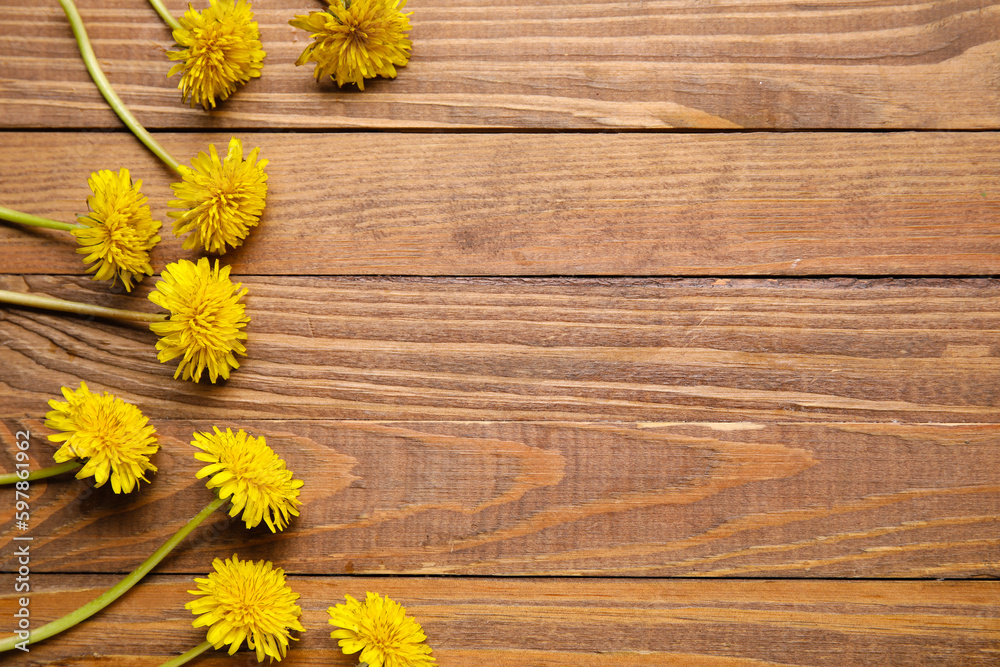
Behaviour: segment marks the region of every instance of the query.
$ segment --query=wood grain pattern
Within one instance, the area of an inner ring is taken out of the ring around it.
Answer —
[[[268,209],[245,246],[224,256],[239,274],[604,275],[923,275],[1000,273],[1000,140],[992,133],[807,134],[721,135],[548,135],[256,134],[243,137],[247,147],[259,143],[270,164]],[[182,251],[166,215],[172,175],[128,134],[4,134],[5,159],[0,166],[0,202],[12,208],[65,221],[86,210],[87,176],[93,170],[127,166],[149,196],[155,218],[167,220],[153,258],[155,267],[193,253]],[[0,223],[0,272],[83,274],[84,267],[69,234]],[[225,147],[229,135],[169,134],[161,140],[177,156],[192,156],[212,142]]]
[[[0,306],[0,472],[13,469],[14,432],[30,429],[34,464],[48,464],[56,447],[45,439],[46,401],[81,380],[140,405],[160,432],[159,472],[140,492],[124,498],[71,477],[32,484],[30,531],[14,526],[12,492],[0,491],[0,573],[16,572],[13,536],[31,536],[31,616],[36,627],[92,598],[135,565],[212,497],[196,477],[191,434],[218,424],[262,434],[304,482],[302,513],[283,534],[249,530],[220,512],[182,543],[149,581],[83,627],[1,662],[13,665],[154,667],[202,640],[183,604],[214,557],[267,558],[289,571],[309,628],[283,665],[352,665],[328,637],[327,606],[373,589],[400,600],[425,628],[442,667],[686,667],[998,665],[1000,653],[1000,280],[1000,0],[803,2],[412,0],[414,57],[395,80],[371,80],[365,92],[313,81],[310,70],[291,65],[308,38],[286,21],[319,5],[312,0],[254,0],[268,54],[263,75],[211,113],[185,106],[167,73],[172,38],[145,0],[78,0],[99,59],[121,96],[181,162],[236,133],[270,160],[268,212],[246,246],[223,257],[249,289],[249,357],[228,383],[191,385],[155,360],[154,336],[144,327]],[[84,211],[89,171],[127,166],[143,182],[156,218],[165,219],[172,175],[125,132],[91,83],[58,3],[7,0],[0,7],[0,205],[65,220]],[[87,279],[69,235],[0,223],[0,287],[149,311],[150,278],[131,296]],[[200,657],[199,667],[258,664],[247,650]],[[188,257],[166,225],[153,266]],[[0,596],[0,635],[9,631],[18,594],[9,584]],[[177,15],[188,1],[165,0]]]
[[[16,571],[11,534],[30,535],[34,572],[127,572],[213,498],[194,474],[202,467],[189,443],[193,432],[232,426],[264,437],[304,482],[301,514],[284,533],[272,534],[263,526],[251,531],[220,513],[190,537],[159,568],[165,572],[195,572],[213,556],[232,552],[281,562],[289,572],[317,574],[352,573],[686,576],[715,577],[995,577],[1000,574],[1000,486],[994,474],[1000,464],[1000,438],[994,425],[649,423],[258,421],[229,419],[212,421],[155,420],[162,446],[154,461],[159,470],[151,484],[129,498],[72,478],[33,484],[31,530],[18,534],[11,515],[2,517],[1,568]],[[39,420],[6,420],[0,439],[10,452],[16,430],[29,430],[37,466],[45,465],[55,450]],[[14,470],[12,455],[6,454],[2,469]]]
[[[1000,283],[994,280],[684,280],[293,278],[248,277],[248,357],[227,383],[216,386],[173,380],[174,366],[156,362],[154,334],[142,327],[3,306],[0,313],[0,415],[15,417],[36,413],[64,385],[77,385],[81,379],[135,402],[154,417],[215,419],[260,418],[471,420],[812,421],[996,422],[999,417]],[[108,306],[156,310],[143,296],[152,280],[131,296],[110,294],[104,285],[80,277],[34,277],[0,279],[3,286]]]
[[[674,581],[424,578],[290,577],[289,585],[299,593],[305,631],[281,665],[300,666],[354,665],[329,637],[327,608],[349,594],[360,596],[369,589],[400,600],[425,630],[440,666],[535,667],[738,667],[846,665],[995,665],[1000,637],[1000,582],[902,582]],[[192,615],[182,607],[190,598],[191,577],[155,576],[83,626],[32,647],[30,653],[11,657],[5,664],[94,666],[111,664],[152,667],[204,640],[204,630],[191,628]],[[39,623],[84,603],[114,581],[109,576],[39,577],[33,578],[32,613]],[[256,666],[254,655],[244,650],[231,657],[212,651],[191,664],[207,667]],[[9,592],[0,597],[0,613],[8,619],[15,608]],[[207,558],[201,570],[211,568]]]
[[[263,74],[212,113],[190,109],[181,101],[176,78],[168,80],[165,51],[173,46],[169,31],[143,0],[80,0],[80,10],[109,79],[143,123],[152,128],[268,126],[286,128],[712,128],[1000,128],[1000,4],[986,0],[832,3],[821,0],[746,3],[561,1],[535,2],[512,0],[485,4],[474,0],[418,0],[411,3],[415,55],[395,80],[373,80],[364,92],[313,81],[310,67],[295,68],[293,64],[309,37],[286,23],[294,15],[313,8],[316,3],[287,0],[254,3],[267,55]],[[26,0],[10,0],[0,7],[0,60],[6,64],[0,87],[0,118],[4,127],[112,128],[120,126],[87,76],[63,14],[54,2],[41,7]],[[187,4],[180,0],[167,1],[177,16]]]

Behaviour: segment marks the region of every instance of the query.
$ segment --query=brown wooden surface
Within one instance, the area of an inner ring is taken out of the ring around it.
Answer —
[[[326,278],[248,277],[248,357],[225,385],[195,384],[171,379],[176,366],[156,361],[155,336],[141,324],[125,325],[10,307],[0,310],[0,415],[36,414],[62,385],[76,386],[81,379],[118,394],[157,418],[469,419],[474,420],[823,421],[998,422],[998,352],[1000,348],[1000,285],[994,280],[644,280],[445,278]],[[157,310],[144,296],[153,280],[129,296],[109,294],[105,285],[83,278],[29,276],[0,279],[9,288],[117,307]]]
[[[236,274],[610,275],[902,275],[986,275],[1000,272],[1000,133],[625,135],[242,134],[246,150],[259,144],[268,164],[268,208],[245,246],[224,256]],[[184,256],[166,215],[173,175],[128,134],[7,134],[0,172],[0,201],[12,208],[67,221],[86,211],[87,173],[124,167],[143,182],[155,219],[166,220],[153,266]],[[0,223],[2,273],[83,273],[85,268],[69,234]],[[228,134],[166,134],[160,140],[179,159],[185,162],[212,143],[224,148]]]
[[[266,439],[305,481],[302,513],[283,534],[247,530],[220,513],[184,541],[150,580],[82,627],[2,660],[13,665],[152,667],[202,641],[182,603],[215,557],[271,558],[302,595],[307,631],[283,665],[352,665],[329,638],[325,607],[370,589],[391,595],[423,624],[442,667],[715,667],[1000,664],[1000,281],[1000,3],[985,0],[743,3],[411,0],[414,56],[397,78],[342,90],[291,64],[308,39],[287,20],[320,5],[313,0],[255,0],[267,55],[263,74],[210,114],[182,104],[164,52],[173,42],[146,0],[79,0],[98,58],[126,103],[181,162],[235,134],[270,160],[268,211],[246,246],[223,257],[249,289],[248,357],[225,385],[183,383],[155,359],[154,336],[144,327],[0,306],[0,472],[13,469],[14,431],[30,429],[33,461],[44,466],[54,450],[43,424],[46,401],[82,381],[140,405],[161,433],[160,472],[135,496],[122,498],[72,477],[32,484],[29,531],[13,523],[13,492],[0,497],[0,636],[14,627],[13,536],[31,536],[31,610],[34,628],[90,599],[135,565],[212,497],[195,474],[190,433],[216,425],[248,428]],[[87,76],[57,1],[8,0],[0,6],[0,205],[68,221],[84,210],[89,171],[127,167],[143,182],[156,219],[165,219],[172,175],[124,131]],[[0,224],[0,287],[147,311],[151,278],[130,296],[87,279],[68,234]],[[153,266],[188,256],[166,225]],[[246,651],[202,656],[192,666],[257,664]]]
[[[984,0],[836,3],[818,0],[790,3],[615,2],[411,0],[413,58],[394,81],[372,81],[363,93],[313,81],[311,68],[292,65],[309,37],[286,23],[294,16],[319,6],[314,0],[270,0],[253,3],[267,56],[261,76],[210,115],[182,104],[164,52],[173,45],[170,33],[148,5],[137,0],[80,0],[80,11],[108,77],[147,127],[441,128],[652,129],[677,128],[853,128],[1000,129],[1000,4]],[[15,70],[0,79],[0,118],[4,127],[116,128],[120,126],[89,80],[58,4],[8,0],[0,9],[0,60]],[[187,6],[183,0],[167,0],[176,15]]]
[[[204,465],[193,458],[192,433],[219,425],[262,435],[304,482],[302,514],[285,533],[272,534],[263,526],[251,531],[221,513],[185,541],[158,572],[192,572],[217,554],[249,549],[295,573],[505,574],[760,577],[987,577],[999,575],[1000,438],[995,425],[647,423],[268,421],[218,419],[211,421],[156,420],[162,448],[153,462],[160,468],[152,484],[128,498],[74,479],[33,484],[31,565],[41,572],[125,572],[134,567],[213,498],[194,474]],[[29,430],[39,466],[46,464],[55,448],[38,420],[4,420],[3,443],[12,442],[16,430]],[[4,517],[0,569],[16,571],[13,517]],[[14,469],[10,455],[2,466]]]
[[[327,607],[342,601],[345,593],[358,597],[373,588],[402,601],[424,627],[440,665],[498,667],[760,667],[780,665],[952,665],[985,666],[996,664],[1000,625],[997,618],[1000,582],[936,582],[640,581],[625,579],[515,579],[320,577],[290,577],[290,586],[300,594],[306,631],[280,664],[292,666],[353,665],[329,636]],[[153,576],[151,582],[134,591],[90,622],[89,630],[75,629],[8,662],[12,665],[65,664],[93,666],[115,664],[153,667],[202,641],[205,631],[191,628],[192,614],[183,608],[194,576]],[[38,576],[34,603],[48,612],[39,621],[74,608],[114,582],[110,576],[79,576],[68,586],[65,577]],[[219,651],[200,658],[196,664],[211,667],[257,665],[253,654],[244,650],[231,658]],[[0,595],[0,613],[8,617],[15,610],[10,594]],[[132,647],[138,639],[146,648],[142,657],[133,657]],[[131,641],[120,636],[123,627],[137,633]]]

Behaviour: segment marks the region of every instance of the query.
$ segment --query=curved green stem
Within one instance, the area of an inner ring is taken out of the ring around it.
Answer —
[[[180,174],[180,165],[150,134],[131,113],[114,91],[99,65],[79,14],[72,0],[59,0],[69,20],[81,54],[88,71],[105,99],[119,117],[138,139],[171,168]]]
[[[18,481],[32,481],[55,476],[78,469],[83,465],[79,460],[74,459],[66,462],[32,471],[25,478],[19,477],[17,473],[10,473],[0,474],[0,485],[7,485],[16,483]]]
[[[142,322],[161,322],[168,320],[168,315],[161,313],[151,313],[111,308],[27,293],[0,290],[0,303],[8,303],[17,305],[106,318]]]
[[[149,0],[149,2],[164,22],[173,30],[181,29],[181,26],[177,19],[174,18],[160,0]]]
[[[4,207],[0,207],[0,219],[28,226],[40,227],[60,230],[63,231],[71,231],[75,229],[80,229],[84,226],[72,223],[66,223],[24,213]]]
[[[185,664],[192,659],[203,653],[213,646],[210,642],[206,641],[181,655],[164,663],[159,667],[178,667]]]
[[[70,613],[31,632],[27,640],[21,640],[16,634],[0,641],[0,652],[10,650],[23,641],[32,644],[43,640],[72,627],[103,609],[127,592],[161,561],[177,544],[228,500],[217,497],[180,529],[136,569],[93,601]]]

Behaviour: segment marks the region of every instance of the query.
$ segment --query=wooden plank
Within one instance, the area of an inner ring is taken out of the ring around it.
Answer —
[[[300,666],[354,665],[329,636],[327,608],[349,594],[357,597],[372,589],[400,601],[421,625],[441,666],[531,667],[762,667],[776,665],[995,665],[1000,634],[999,582],[683,581],[317,577],[291,577],[288,584],[301,595],[303,632],[281,665]],[[190,599],[191,577],[155,576],[85,624],[7,659],[10,665],[157,665],[204,640],[205,630],[190,627],[193,616],[182,605]],[[114,580],[106,576],[32,576],[31,612],[36,623],[55,617],[92,598]],[[211,651],[195,663],[207,667],[258,664],[246,649],[233,657]],[[14,610],[14,596],[4,590],[0,610],[9,621]]]
[[[128,572],[213,498],[195,474],[204,464],[195,461],[191,434],[220,425],[262,435],[304,482],[301,514],[284,533],[271,534],[265,526],[250,531],[221,512],[186,540],[159,571],[195,573],[219,553],[279,560],[294,573],[697,576],[702,577],[994,577],[1000,574],[1000,489],[995,472],[1000,464],[1000,439],[995,425],[676,423],[426,422],[234,420],[194,421],[156,419],[161,442],[155,479],[129,498],[72,478],[32,484],[30,530],[18,531],[11,514],[2,517],[1,569],[17,570],[11,535],[30,536],[33,572]],[[48,464],[55,449],[39,419],[4,420],[2,467],[13,471],[14,433],[27,429],[37,467]]]
[[[814,134],[711,135],[544,135],[256,134],[243,137],[248,147],[259,143],[269,163],[268,209],[245,246],[224,256],[239,274],[603,275],[987,275],[1000,273],[1000,169],[1000,136],[974,133]],[[0,202],[12,208],[67,221],[86,211],[87,175],[95,169],[127,167],[142,180],[156,219],[165,219],[172,175],[128,134],[78,133],[2,134],[6,159],[0,165]],[[0,227],[0,271],[8,273],[83,273],[84,267],[69,234],[2,223]],[[192,156],[212,142],[224,147],[229,135],[169,134],[161,140],[176,156]],[[156,268],[185,254],[166,223],[153,260]]]
[[[280,128],[737,128],[920,128],[939,129],[1000,128],[1000,39],[1000,4],[987,0],[832,3],[821,0],[727,4],[688,1],[606,2],[423,0],[411,3],[415,55],[396,80],[371,81],[363,93],[312,80],[312,67],[293,67],[309,36],[287,25],[288,20],[316,4],[285,0],[255,3],[267,54],[263,74],[211,114],[188,108],[181,100],[164,54],[173,44],[170,33],[143,0],[79,0],[80,10],[107,76],[143,123],[154,128],[266,126]],[[54,3],[41,8],[29,0],[8,0],[0,9],[0,58],[6,65],[0,87],[0,118],[4,127],[119,127],[87,76],[63,14]],[[187,7],[183,0],[167,1],[176,16]]]
[[[4,306],[0,313],[0,415],[15,417],[37,413],[61,386],[87,381],[135,402],[156,418],[276,418],[446,420],[830,421],[995,422],[1000,418],[1000,300],[1000,284],[995,280],[653,280],[390,278],[379,279],[248,277],[248,356],[227,382],[217,386],[172,380],[175,365],[156,362],[154,334],[144,327]],[[144,296],[152,280],[129,296],[109,293],[104,285],[82,278],[33,276],[0,279],[0,286],[115,307],[156,310]]]

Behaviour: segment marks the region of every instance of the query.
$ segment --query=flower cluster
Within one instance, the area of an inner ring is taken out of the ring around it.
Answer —
[[[208,627],[207,645],[173,664],[180,664],[210,645],[217,649],[228,644],[230,655],[236,652],[244,640],[259,660],[281,660],[286,654],[292,631],[305,631],[298,619],[302,611],[295,603],[299,596],[287,586],[283,571],[268,562],[241,561],[234,555],[230,560],[213,562],[215,570],[204,579],[195,579],[198,589],[190,592],[200,597],[185,606],[198,616],[193,626]],[[107,393],[94,394],[83,381],[77,391],[62,387],[64,402],[51,399],[46,425],[59,431],[49,436],[52,441],[65,443],[55,455],[57,461],[87,460],[77,477],[94,476],[99,487],[110,479],[116,493],[131,492],[146,471],[157,471],[148,459],[157,449],[155,430],[138,408]],[[213,433],[194,433],[195,458],[207,464],[196,475],[207,480],[206,487],[216,491],[216,498],[175,535],[183,537],[229,500],[231,516],[241,515],[248,529],[265,522],[272,532],[283,530],[298,512],[300,490],[303,484],[261,437],[215,428]],[[132,574],[99,599],[53,623],[60,627],[49,634],[68,628],[104,607],[141,579]],[[171,550],[161,547],[136,571],[147,572]],[[63,465],[37,471],[36,478],[52,476],[73,468]],[[15,647],[9,639],[0,641],[0,652]]]
[[[330,77],[340,86],[351,83],[364,90],[364,80],[380,76],[394,79],[397,67],[404,66],[409,62],[412,43],[408,37],[410,13],[403,14],[406,0],[327,0],[327,9],[296,16],[288,23],[309,33],[312,40],[296,61],[295,65],[314,64],[314,76],[318,81]],[[216,100],[226,100],[240,86],[261,75],[265,54],[250,3],[245,0],[209,0],[210,6],[200,11],[190,6],[173,29],[173,37],[179,48],[168,52],[168,58],[178,62],[168,71],[168,76],[182,74],[178,86],[184,100],[208,110],[216,107]]]
[[[287,584],[283,571],[268,561],[242,561],[235,554],[228,560],[214,559],[212,572],[205,578],[195,578],[197,588],[188,592],[198,597],[184,606],[199,617],[193,622],[194,627],[208,627],[207,642],[217,649],[227,646],[230,656],[235,653],[245,641],[260,663],[265,657],[279,661],[286,656],[292,630],[305,632],[300,622],[301,609],[295,602],[300,598]],[[338,628],[331,633],[346,655],[360,653],[361,664],[371,667],[433,667],[437,664],[422,628],[397,602],[369,591],[363,603],[346,594],[346,603],[329,608],[330,624]]]
[[[157,356],[162,363],[180,359],[173,377],[198,382],[206,375],[211,382],[227,379],[246,351],[246,289],[230,280],[230,268],[203,256],[195,262],[183,259],[167,264],[148,299],[168,313],[127,311],[0,291],[0,301],[144,322],[158,335]],[[220,255],[242,245],[263,214],[268,189],[265,160],[257,147],[245,155],[241,141],[233,136],[223,159],[212,144],[185,166],[173,159],[130,113],[104,77],[72,0],[61,0],[89,73],[120,118],[147,147],[180,175],[181,181],[173,184],[173,234],[184,239],[182,247]],[[302,483],[261,436],[216,427],[210,432],[194,432],[195,459],[203,464],[196,474],[215,497],[127,577],[90,603],[31,632],[23,644],[50,637],[91,616],[124,594],[215,511],[225,507],[250,530],[264,523],[273,534],[285,530],[300,513]],[[60,445],[49,468],[0,475],[0,485],[52,477],[78,469],[77,478],[93,477],[97,487],[109,482],[115,493],[130,493],[158,469],[150,460],[159,448],[157,433],[139,408],[107,392],[93,393],[83,381],[76,390],[62,386],[63,401],[50,400],[45,425],[54,431],[48,439]],[[207,641],[167,664],[179,665],[211,647],[235,654],[245,643],[259,662],[286,658],[293,632],[304,632],[299,596],[289,587],[284,571],[268,561],[242,560],[236,556],[214,560],[212,573],[195,581],[194,599],[184,606],[195,615],[194,628],[207,628]],[[260,31],[248,0],[211,0],[202,11],[190,6],[178,21],[156,0],[150,2],[171,27],[177,50],[168,52],[183,100],[208,110],[230,97],[240,86],[261,75],[264,57]],[[95,171],[89,179],[88,211],[74,224],[46,219],[0,207],[0,219],[73,233],[95,280],[120,280],[126,292],[153,270],[150,253],[159,240],[161,222],[154,220],[139,182],[125,168]],[[396,68],[408,64],[411,48],[409,14],[402,13],[406,0],[329,0],[327,9],[295,17],[290,24],[310,32],[312,40],[295,64],[315,63],[314,77],[364,87],[365,79],[396,76]],[[437,664],[422,628],[398,602],[369,591],[363,602],[345,595],[346,602],[329,608],[331,634],[346,655],[357,654],[367,667],[432,667]],[[22,647],[15,637],[0,638],[0,652]],[[17,461],[28,461],[22,450]]]
[[[267,159],[261,159],[259,146],[244,154],[243,142],[232,136],[223,159],[213,144],[193,157],[190,167],[175,161],[132,115],[111,88],[92,53],[84,26],[71,0],[62,0],[89,72],[118,115],[143,143],[182,177],[171,185],[175,197],[169,203],[173,234],[183,238],[183,248],[221,255],[242,245],[261,219],[268,194]],[[206,371],[211,382],[228,379],[230,370],[240,367],[236,356],[245,356],[247,314],[241,300],[247,291],[229,280],[229,267],[210,266],[204,258],[196,264],[184,259],[167,265],[150,300],[169,311],[169,316],[106,309],[50,299],[0,293],[0,301],[151,322],[151,329],[162,337],[156,345],[160,362],[181,358],[174,376],[198,382]],[[191,5],[178,21],[156,0],[152,5],[172,28],[178,48],[168,54],[176,62],[167,76],[181,75],[179,86],[183,99],[214,110],[218,99],[225,100],[241,85],[260,76],[265,56],[259,32],[249,0],[209,0],[209,6],[198,11]],[[312,39],[295,64],[314,63],[316,79],[332,78],[341,86],[351,82],[363,90],[365,78],[396,76],[396,67],[408,64],[411,48],[409,15],[402,12],[407,0],[328,0],[327,9],[297,16],[289,24],[310,32]],[[78,216],[79,225],[54,221],[0,207],[0,219],[69,231],[76,237],[95,280],[119,279],[127,292],[143,275],[154,275],[149,253],[158,242],[161,223],[153,219],[139,180],[133,182],[127,168],[116,173],[105,169],[90,175],[89,214]]]
[[[191,658],[209,646],[234,654],[245,641],[261,663],[265,658],[280,661],[287,653],[292,631],[304,632],[297,594],[287,585],[284,572],[269,562],[241,561],[235,554],[231,559],[213,561],[214,571],[205,578],[195,578],[197,599],[185,604],[197,617],[194,627],[208,627],[207,644],[185,655]],[[55,455],[56,461],[87,459],[78,477],[94,476],[99,486],[110,479],[116,493],[131,492],[146,471],[157,471],[148,459],[157,449],[155,430],[138,408],[108,393],[94,394],[83,381],[77,391],[62,387],[64,402],[51,399],[46,425],[58,431],[49,438],[64,445]],[[301,480],[296,479],[285,463],[261,438],[249,435],[244,431],[214,427],[212,433],[195,432],[191,444],[199,450],[194,457],[205,464],[195,475],[216,493],[216,499],[177,533],[184,536],[228,500],[230,517],[240,515],[248,530],[264,522],[272,532],[285,530],[291,518],[299,515]],[[399,603],[369,591],[363,603],[347,594],[345,603],[329,607],[329,623],[337,628],[331,634],[346,654],[360,653],[360,659],[370,667],[432,667],[436,664],[422,628]],[[139,580],[129,577],[117,586],[123,588],[117,595],[108,595],[54,623],[68,627],[104,607]],[[138,569],[147,573],[169,550],[160,549]]]

